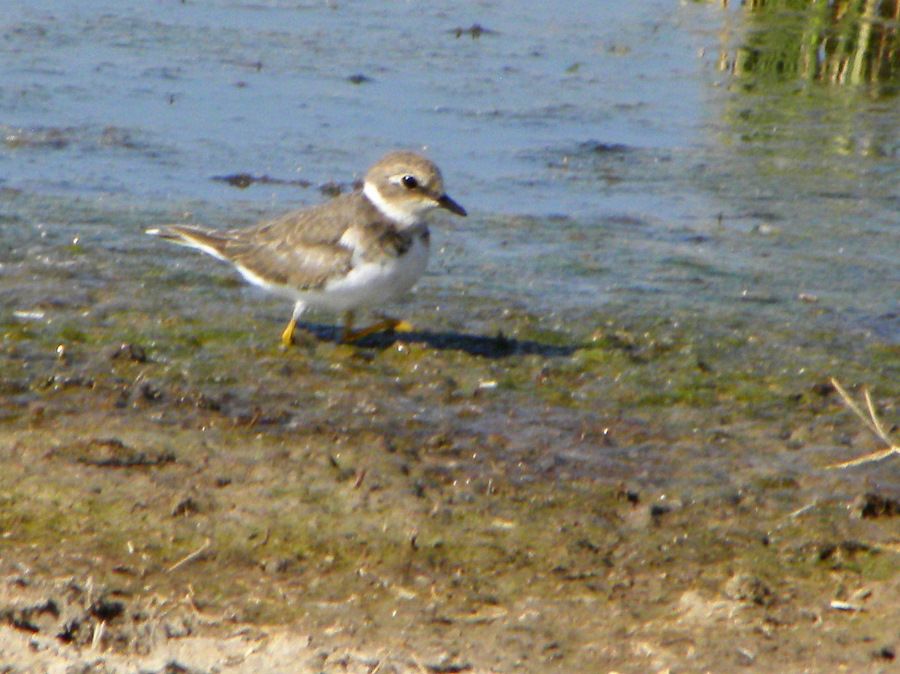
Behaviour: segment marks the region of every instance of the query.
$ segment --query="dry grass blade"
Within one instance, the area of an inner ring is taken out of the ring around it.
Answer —
[[[190,553],[180,560],[172,565],[167,569],[167,573],[171,573],[201,556],[211,545],[211,539],[207,538],[205,542],[196,550]]]
[[[868,414],[865,413],[835,378],[831,378],[831,382],[845,403],[863,422],[869,430],[887,445],[887,449],[881,450],[847,461],[828,465],[827,469],[834,469],[845,468],[882,460],[894,454],[900,454],[900,446],[894,444],[877,415],[873,401],[867,389],[863,389],[863,392]]]
[[[878,428],[873,422],[870,417],[863,412],[856,402],[842,386],[837,379],[831,378],[831,382],[845,403],[863,422],[871,431],[880,437]],[[869,398],[867,390],[866,397]]]
[[[105,621],[102,620],[94,626],[90,650],[97,650],[100,648],[105,631],[106,625]]]
[[[900,454],[900,447],[891,447],[887,449],[874,452],[855,459],[828,465],[826,469],[837,469],[851,467],[868,463],[880,461],[894,454]]]
[[[875,432],[888,446],[892,446],[892,442],[877,415],[868,389],[864,389],[864,395],[870,418],[875,429]]]

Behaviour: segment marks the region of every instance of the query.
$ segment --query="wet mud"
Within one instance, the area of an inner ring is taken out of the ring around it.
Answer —
[[[147,3],[134,12],[69,3],[17,3],[3,38],[9,67],[0,96],[0,669],[5,672],[547,672],[886,672],[895,670],[900,618],[900,464],[898,458],[834,468],[885,447],[841,399],[832,376],[860,400],[864,386],[895,443],[900,380],[896,294],[897,38],[888,3],[655,3],[553,5],[473,4],[456,15],[439,5],[324,3]],[[472,214],[462,223],[435,223],[431,269],[410,298],[389,310],[415,325],[412,333],[374,335],[352,346],[338,343],[333,316],[312,314],[289,350],[278,339],[291,307],[246,288],[228,267],[144,237],[145,228],[170,221],[239,227],[309,203],[348,190],[368,160],[398,146],[427,148]]]
[[[897,643],[899,479],[893,462],[832,471],[826,466],[878,447],[827,382],[836,373],[851,387],[869,384],[886,420],[896,413],[896,347],[872,343],[850,347],[835,361],[838,335],[806,344],[801,368],[796,350],[773,348],[782,336],[734,326],[724,334],[673,320],[633,319],[596,312],[564,327],[522,310],[496,311],[491,298],[467,295],[450,317],[428,310],[432,288],[407,309],[417,332],[374,335],[353,346],[340,344],[328,316],[307,325],[291,350],[278,345],[284,306],[247,295],[228,276],[162,268],[151,251],[131,253],[130,275],[113,284],[85,282],[104,268],[98,250],[67,244],[49,256],[70,261],[49,275],[77,275],[82,293],[49,296],[34,282],[26,294],[6,294],[0,362],[0,521],[3,586],[0,616],[6,629],[54,649],[79,648],[101,659],[142,657],[207,636],[222,645],[237,630],[256,630],[257,644],[315,640],[307,661],[327,672],[350,666],[439,671],[567,672],[732,669],[776,671],[813,665],[818,670],[888,671]],[[207,661],[185,649],[181,665]]]

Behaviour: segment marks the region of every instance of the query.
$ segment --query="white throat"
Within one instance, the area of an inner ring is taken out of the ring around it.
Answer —
[[[420,219],[419,214],[414,211],[410,211],[392,204],[383,197],[375,185],[367,181],[364,185],[363,189],[363,193],[376,208],[387,218],[405,227],[409,227],[418,223]]]

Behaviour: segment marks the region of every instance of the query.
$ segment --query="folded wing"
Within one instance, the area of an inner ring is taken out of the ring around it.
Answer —
[[[170,225],[146,231],[177,244],[197,249],[224,261],[234,264],[249,281],[261,286],[286,286],[301,290],[321,288],[330,278],[346,274],[351,266],[352,251],[339,243],[316,242],[306,241],[299,246],[282,236],[280,232],[262,229],[224,231],[185,225]]]

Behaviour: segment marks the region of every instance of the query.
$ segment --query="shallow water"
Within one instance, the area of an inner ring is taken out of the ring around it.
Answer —
[[[99,0],[87,3],[41,2],[21,4],[9,12],[2,39],[3,81],[0,85],[0,199],[6,310],[28,313],[34,304],[78,295],[93,286],[154,289],[132,275],[137,254],[200,283],[207,273],[226,283],[231,272],[187,251],[169,249],[141,234],[146,226],[175,219],[238,225],[324,198],[315,187],[333,180],[347,186],[379,153],[397,146],[424,148],[443,166],[449,190],[473,215],[465,221],[440,219],[436,254],[413,305],[418,311],[442,311],[454,325],[488,333],[503,328],[490,303],[528,309],[584,337],[596,310],[627,317],[667,317],[713,331],[732,324],[753,325],[799,344],[824,331],[844,344],[900,342],[900,193],[900,113],[895,50],[882,59],[882,75],[868,83],[836,85],[765,60],[768,53],[785,60],[782,43],[766,32],[784,18],[779,13],[698,3],[568,2],[565,10],[484,3],[429,4],[340,2],[165,2],[128,7]],[[212,177],[240,172],[311,183],[309,188],[262,183],[242,191]],[[216,310],[246,312],[260,297],[255,290],[227,287]],[[193,315],[205,301],[203,287],[182,309]],[[69,279],[63,288],[45,272],[50,266]],[[278,300],[266,298],[272,316],[287,311]],[[896,46],[896,30],[883,39]]]
[[[321,198],[314,186],[331,180],[347,184],[383,151],[398,146],[425,147],[444,169],[451,192],[474,213],[467,222],[449,222],[438,230],[439,253],[426,284],[526,304],[540,313],[568,309],[567,320],[602,305],[640,314],[750,314],[777,322],[814,318],[829,329],[848,330],[895,342],[900,338],[897,299],[898,199],[900,111],[889,87],[873,96],[870,87],[836,87],[787,79],[757,87],[753,72],[728,72],[760,16],[707,4],[570,2],[565,11],[471,3],[411,5],[352,3],[160,3],[129,8],[101,1],[88,3],[32,2],[13,8],[3,35],[4,82],[0,91],[0,177],[6,242],[61,229],[116,255],[125,268],[129,248],[159,245],[142,240],[140,229],[161,219],[188,218],[235,225]],[[313,183],[312,189],[258,184],[243,192],[211,177],[238,172]],[[179,252],[164,251],[177,264],[193,264]],[[477,25],[487,29],[480,35],[453,32]],[[127,225],[118,220],[123,210],[133,214]]]
[[[131,586],[135,599],[168,596],[194,614],[199,604],[243,623],[308,620],[325,635],[344,623],[384,651],[399,641],[456,652],[454,630],[497,671],[649,671],[694,662],[707,671],[757,648],[761,671],[865,669],[881,644],[893,659],[896,583],[897,457],[845,470],[825,468],[884,448],[842,403],[828,378],[838,377],[859,401],[866,384],[890,433],[900,398],[900,124],[897,23],[858,16],[861,6],[896,7],[896,2],[761,3],[571,1],[546,8],[494,2],[231,1],[131,3],[22,2],[6,10],[0,40],[0,505],[4,576],[82,578],[88,588]],[[353,347],[334,343],[336,316],[312,314],[294,349],[281,349],[278,338],[291,307],[244,284],[227,265],[144,235],[146,227],[175,220],[237,226],[326,198],[318,189],[331,181],[347,187],[382,151],[399,146],[425,149],[443,167],[449,193],[469,209],[470,218],[437,217],[430,271],[397,313],[417,326],[409,335],[376,335]],[[239,190],[216,177],[242,173],[270,179]],[[765,589],[734,601],[736,572]],[[870,602],[857,612],[829,611],[834,599]],[[508,612],[508,620],[481,622],[481,607]],[[691,625],[702,612],[706,635]]]

